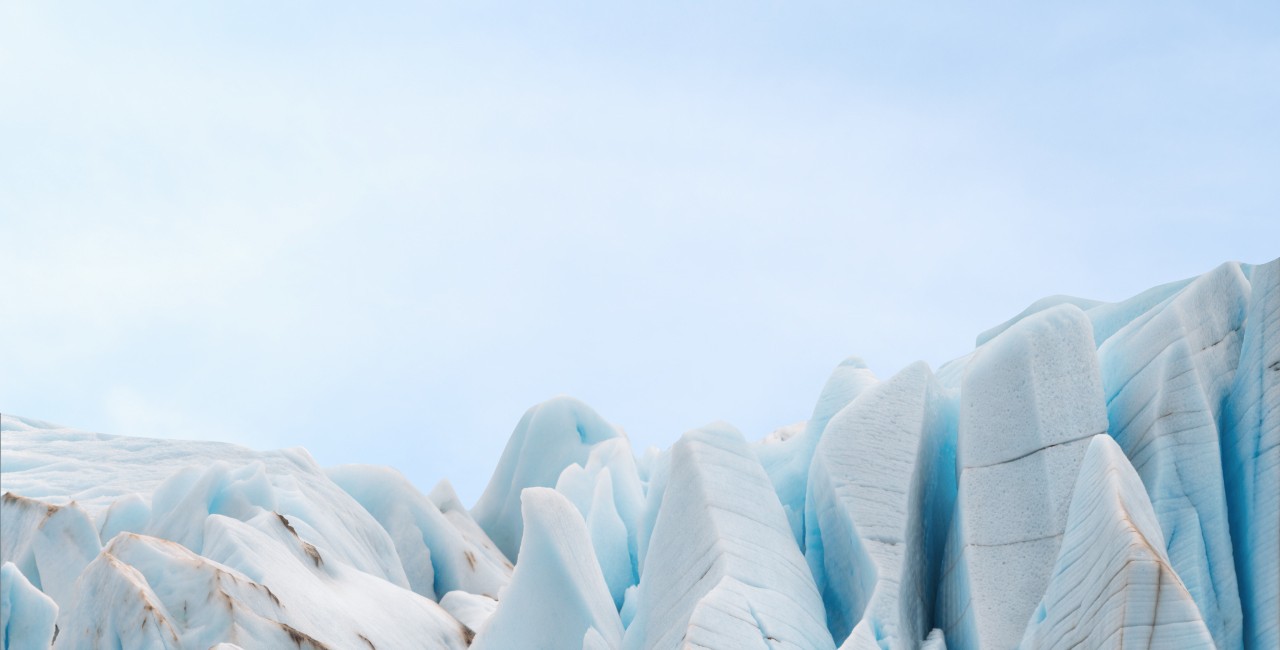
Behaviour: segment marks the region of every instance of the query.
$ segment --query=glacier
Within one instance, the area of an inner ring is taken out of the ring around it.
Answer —
[[[257,451],[226,443],[136,438],[79,431],[7,413],[0,419],[0,648],[329,649],[436,648],[634,650],[657,648],[939,649],[1034,648],[1280,648],[1280,265],[1280,259],[1257,265],[1233,263],[1114,302],[1053,295],[977,336],[973,351],[934,369],[920,361],[882,379],[855,356],[838,363],[808,418],[753,440],[724,421],[683,433],[671,448],[635,451],[623,430],[579,400],[559,396],[531,408],[516,426],[481,498],[468,509],[445,478],[426,494],[393,468],[361,465],[320,467],[304,449]]]

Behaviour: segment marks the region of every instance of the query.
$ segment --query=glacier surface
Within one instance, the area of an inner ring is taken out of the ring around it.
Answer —
[[[1280,648],[1280,259],[1259,265],[1228,263],[1197,277],[1162,285],[1116,303],[1053,295],[978,336],[973,351],[934,370],[921,361],[881,380],[854,356],[837,365],[808,418],[752,442],[725,422],[686,432],[671,448],[635,454],[623,431],[579,400],[560,396],[530,409],[517,425],[481,499],[468,509],[445,479],[426,495],[392,468],[352,465],[322,468],[302,449],[256,451],[222,443],[134,438],[84,432],[5,414],[0,426],[0,650],[40,648],[296,649],[498,648],[628,650],[656,648],[942,649],[1029,648]]]

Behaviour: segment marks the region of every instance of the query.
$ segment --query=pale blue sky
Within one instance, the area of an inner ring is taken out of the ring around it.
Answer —
[[[845,355],[860,354],[883,376],[919,358],[935,366],[970,349],[975,335],[1050,293],[1116,300],[1152,285],[1201,273],[1228,259],[1260,263],[1280,255],[1280,5],[1274,2],[870,3],[646,3],[642,6],[388,3],[62,3],[0,3],[0,411],[111,433],[223,439],[261,448],[304,445],[323,463],[393,464],[424,489],[449,476],[469,503],[479,495],[513,426],[528,406],[562,392],[580,397],[628,431],[637,448],[669,445],[683,430],[725,418],[753,438],[807,416],[827,374]]]

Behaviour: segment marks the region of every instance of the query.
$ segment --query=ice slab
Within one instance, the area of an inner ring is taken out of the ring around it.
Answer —
[[[955,498],[955,410],[950,398],[923,362],[910,366],[883,383],[868,388],[830,420],[817,447],[810,472],[806,514],[806,556],[826,605],[828,626],[836,643],[843,643],[857,624],[865,628],[865,641],[897,647],[918,647],[930,630],[944,544]]]
[[[1072,489],[1090,437],[1107,430],[1106,413],[1090,321],[1075,305],[1061,304],[1022,319],[980,348],[967,365],[961,387],[958,438],[959,491],[951,530],[946,545],[945,576],[940,593],[940,620],[950,648],[1016,648],[1028,619],[1048,583],[1064,530]]]
[[[769,478],[739,432],[726,424],[715,424],[686,434],[673,446],[664,497],[656,521],[636,597],[635,614],[625,636],[624,648],[676,648],[687,642],[698,622],[698,638],[706,639],[722,633],[733,639],[742,638],[742,626],[727,620],[727,612],[754,608],[768,618],[747,622],[756,628],[751,637],[762,642],[772,635],[778,644],[817,649],[834,647],[826,627],[823,604]],[[726,578],[749,587],[745,590]]]

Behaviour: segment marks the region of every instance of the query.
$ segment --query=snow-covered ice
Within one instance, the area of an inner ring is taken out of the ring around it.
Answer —
[[[1064,296],[1046,298],[978,336],[974,350],[933,370],[919,362],[881,381],[855,356],[837,365],[807,420],[780,428],[752,444],[725,422],[685,432],[671,448],[636,454],[623,431],[580,401],[560,396],[530,409],[517,425],[482,498],[468,509],[445,479],[426,494],[392,468],[352,465],[320,468],[304,449],[256,451],[225,443],[144,439],[84,432],[10,415],[0,418],[0,648],[331,649],[461,648],[635,650],[652,648],[951,649],[1160,646],[1167,648],[1280,648],[1280,259],[1261,265],[1225,264],[1200,276],[1162,285],[1115,303]]]

